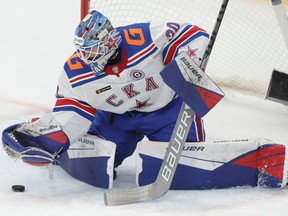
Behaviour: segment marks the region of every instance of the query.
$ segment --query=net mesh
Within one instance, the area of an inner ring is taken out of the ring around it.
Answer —
[[[221,86],[227,86],[265,97],[268,87],[273,68],[284,72],[288,71],[288,52],[275,16],[270,0],[230,0],[229,4],[212,52],[206,71],[213,80]],[[197,25],[211,33],[222,2],[222,0],[183,0],[176,2],[173,0],[111,0],[94,0],[90,2],[90,10],[95,9],[99,11],[109,18],[114,26],[119,26],[139,22],[153,21],[162,22],[170,21],[187,22]],[[287,2],[285,6],[287,12]]]

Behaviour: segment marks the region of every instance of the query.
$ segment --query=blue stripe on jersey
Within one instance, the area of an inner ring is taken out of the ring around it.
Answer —
[[[76,54],[75,52],[65,63],[64,65],[64,69],[69,79],[73,79],[76,76],[82,75],[84,74],[92,71],[89,65],[85,64]]]
[[[74,84],[74,82],[72,83],[70,79],[70,81],[72,88],[74,88],[78,86],[80,86],[93,81],[106,77],[108,74],[104,72],[103,73],[97,76],[95,76],[93,72],[93,76],[92,76],[88,78],[80,79],[76,82]]]
[[[197,33],[191,37],[183,43],[181,43],[181,45],[177,48],[175,53],[178,54],[178,50],[183,46],[184,46],[197,38],[202,36],[209,37],[209,34],[204,32],[199,32]]]
[[[117,27],[117,29],[120,33],[122,38],[123,38],[122,43],[122,45],[126,51],[128,59],[135,55],[135,54],[139,53],[145,49],[153,43],[153,42],[150,31],[150,23],[138,23],[130,25],[127,26]]]
[[[108,75],[109,74],[104,73],[99,75],[100,76],[95,76],[95,75],[89,65],[85,64],[78,56],[75,52],[66,62],[64,66],[64,69],[69,79],[70,85],[71,83],[72,88],[83,85],[90,82],[100,79]]]
[[[137,60],[130,64],[130,63],[128,63],[126,68],[129,68],[134,66],[138,64],[142,61],[147,58],[159,49],[156,47],[155,47],[150,51],[149,52],[142,54],[144,55],[139,56],[139,58]],[[127,61],[129,62],[129,60]]]
[[[169,44],[172,44],[181,37],[182,37],[184,33],[192,27],[192,25],[188,25],[186,26],[185,26],[181,32],[176,36],[178,37],[172,38],[174,39],[170,41]]]
[[[170,51],[171,53],[170,48],[176,45],[174,43],[174,42],[179,40],[179,45],[176,46],[177,47],[174,52],[173,54],[174,56],[178,54],[178,50],[183,46],[184,46],[197,38],[202,36],[209,37],[209,34],[204,31],[204,30],[199,28],[199,27],[191,25],[187,25],[174,39],[170,41],[168,45],[166,45],[162,52],[163,60],[168,54]],[[181,39],[187,32],[191,31],[192,30],[191,34],[192,33],[189,37]],[[193,33],[194,27],[195,29],[195,33]],[[169,54],[170,56],[172,53]],[[184,40],[183,41],[183,42],[180,41]]]
[[[53,112],[65,112],[70,111],[74,112],[78,114],[84,118],[92,122],[94,120],[94,116],[74,106],[67,106],[63,107],[54,107]]]
[[[96,112],[96,108],[92,107],[87,103],[83,101],[78,100],[69,98],[65,98],[61,97],[59,99],[58,97],[54,107],[53,112],[70,111],[72,111],[87,119],[91,121],[93,120]]]

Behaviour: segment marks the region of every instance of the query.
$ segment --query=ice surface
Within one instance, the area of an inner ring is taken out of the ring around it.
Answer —
[[[59,167],[54,168],[54,180],[49,180],[47,167],[35,167],[10,159],[0,148],[0,207],[1,215],[18,216],[40,216],[62,215],[77,216],[107,215],[169,216],[185,215],[194,216],[198,215],[205,216],[213,215],[230,216],[256,215],[269,216],[284,215],[288,213],[288,188],[278,189],[252,188],[240,188],[199,191],[170,191],[161,199],[138,204],[115,207],[105,207],[103,200],[104,189],[96,188],[80,182],[70,177]],[[74,15],[79,13],[79,0],[54,0],[46,1],[28,0],[24,1],[18,0],[1,0],[0,5],[0,21],[1,25],[0,42],[0,75],[0,131],[12,124],[27,120],[32,116],[41,114],[53,107],[54,99],[58,76],[65,60],[75,51],[72,43],[74,30],[80,18]],[[286,106],[242,93],[230,91],[223,100],[205,118],[207,139],[212,140],[262,137],[270,139],[282,144],[288,144],[288,110]],[[118,170],[118,177],[114,184],[115,187],[133,187],[135,183],[134,157],[130,157]],[[26,186],[26,191],[22,193],[13,193],[10,187],[15,184],[21,184]]]

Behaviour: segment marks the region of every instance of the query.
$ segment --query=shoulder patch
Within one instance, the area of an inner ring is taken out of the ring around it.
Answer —
[[[73,88],[87,83],[101,78],[107,76],[106,72],[96,77],[90,67],[90,66],[85,63],[78,57],[77,53],[75,53],[65,62],[64,69],[65,71]]]
[[[177,54],[178,56],[178,50],[182,47],[197,39],[198,38],[203,36],[208,38],[209,37],[208,33],[204,30],[196,26],[192,25],[186,25],[179,33],[178,31],[176,36],[171,40],[169,42],[164,48],[162,54],[163,60],[165,65],[166,65],[173,60]]]
[[[128,61],[127,68],[131,67],[139,63],[151,55],[158,49],[152,39],[150,29],[150,23],[138,23],[130,25],[126,26],[120,27],[118,29],[120,32],[122,36],[123,40],[123,46],[127,53]]]

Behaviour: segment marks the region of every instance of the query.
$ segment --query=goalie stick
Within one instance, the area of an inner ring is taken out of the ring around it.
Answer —
[[[150,184],[143,186],[133,188],[123,189],[115,189],[104,193],[104,199],[105,205],[112,206],[122,205],[157,199],[165,195],[168,191],[170,187],[179,161],[181,156],[182,150],[184,145],[194,117],[195,113],[190,107],[183,102],[181,109],[179,114],[168,146],[158,175],[156,181]],[[219,30],[225,12],[228,4],[229,0],[223,0],[213,31],[210,37],[209,43],[204,54],[203,59],[201,64],[201,68],[206,66]]]
[[[281,31],[287,48],[288,48],[288,19],[286,11],[284,6],[282,0],[271,0],[273,7],[276,18]]]

